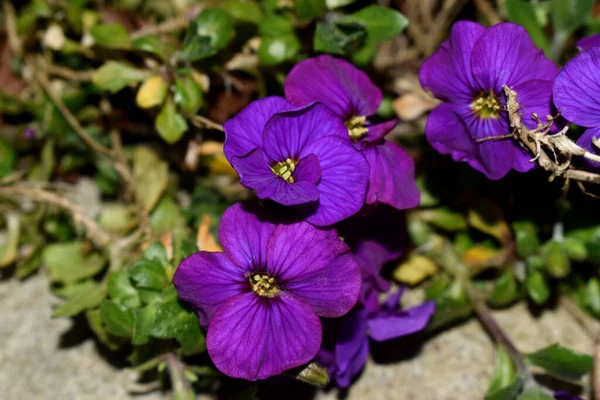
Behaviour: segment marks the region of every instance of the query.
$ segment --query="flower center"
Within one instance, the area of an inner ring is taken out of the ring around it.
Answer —
[[[265,273],[258,273],[253,273],[248,276],[251,288],[254,292],[260,296],[264,297],[273,298],[279,291],[279,289],[274,278]]]
[[[363,137],[368,131],[368,128],[365,127],[366,117],[364,116],[354,116],[345,122],[346,127],[348,128],[348,132],[350,137],[353,141],[356,141]]]
[[[484,119],[494,118],[494,119],[498,117],[501,106],[499,101],[491,88],[488,92],[483,92],[475,99],[471,105],[472,110],[480,117]]]
[[[292,175],[295,169],[297,162],[289,158],[284,161],[275,164],[270,168],[274,173],[289,183],[294,183],[294,179]]]

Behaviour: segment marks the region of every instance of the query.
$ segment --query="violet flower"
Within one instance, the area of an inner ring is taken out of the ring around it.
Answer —
[[[493,180],[502,178],[512,169],[521,172],[530,171],[536,164],[529,161],[532,157],[513,140],[509,138],[501,140],[483,140],[490,137],[511,134],[508,116],[504,108],[506,101],[502,86],[506,84],[518,93],[519,101],[526,111],[522,121],[527,127],[534,128],[538,125],[531,115],[535,112],[543,120],[551,111],[552,82],[559,69],[533,44],[524,28],[512,23],[503,23],[487,28],[474,22],[460,21],[453,26],[449,37],[437,52],[423,62],[419,76],[421,85],[443,102],[432,111],[428,119],[425,131],[428,142],[441,154],[450,154],[455,161],[467,162],[471,166]]]
[[[554,392],[554,399],[557,400],[582,400],[580,397],[576,396],[564,391]]]
[[[208,353],[217,368],[228,376],[250,380],[263,379],[308,362],[317,354],[321,343],[321,324],[318,316],[339,317],[348,312],[357,301],[361,283],[359,268],[347,245],[341,241],[334,230],[321,230],[305,222],[286,225],[277,225],[247,211],[238,203],[228,208],[223,215],[218,234],[225,252],[198,252],[184,259],[175,273],[173,281],[179,296],[197,312],[202,326],[208,328],[206,341]]]
[[[268,97],[251,103],[235,117],[224,124],[226,136],[224,151],[227,158],[239,175],[242,185],[255,190],[259,199],[269,199],[286,206],[296,206],[308,222],[318,226],[332,225],[358,212],[363,206],[369,172],[369,168],[364,156],[346,141],[347,129],[329,109],[321,104],[312,104],[305,107],[296,108],[284,99],[277,97]]]
[[[576,43],[576,47],[582,52],[587,51],[595,47],[600,46],[600,34],[597,34],[583,38]]]
[[[398,145],[383,138],[397,125],[397,120],[372,125],[367,118],[375,114],[383,98],[381,91],[370,80],[366,74],[345,60],[333,58],[329,54],[305,60],[296,65],[287,76],[284,87],[286,98],[292,103],[299,106],[317,101],[327,105],[347,126],[345,138],[365,155],[370,167],[369,184],[365,204],[385,203],[398,209],[405,209],[415,207],[419,204],[420,195],[415,182],[414,162],[408,154]]]
[[[594,143],[594,138],[600,138],[600,100],[597,96],[598,88],[600,84],[600,46],[581,53],[566,64],[556,78],[553,89],[554,103],[564,118],[573,123],[588,128],[581,137],[577,140],[577,144],[592,153],[600,155],[599,149]],[[600,163],[583,158],[580,161],[590,170],[600,173]]]
[[[316,360],[328,368],[331,379],[336,381],[337,385],[343,388],[349,387],[352,380],[363,368],[368,357],[369,347],[369,337],[377,342],[381,342],[415,333],[423,329],[435,311],[435,302],[429,301],[406,310],[401,310],[399,304],[403,289],[399,289],[387,299],[383,305],[379,303],[376,292],[372,291],[368,295],[364,305],[358,305],[344,317],[333,348],[321,348]]]

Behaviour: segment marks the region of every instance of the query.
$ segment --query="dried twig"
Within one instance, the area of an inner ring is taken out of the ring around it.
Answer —
[[[14,6],[12,4],[9,0],[4,0],[2,4],[5,18],[7,36],[10,49],[14,56],[21,57],[23,50],[21,40],[17,34],[16,23],[16,18]]]
[[[224,130],[222,125],[215,122],[207,118],[200,115],[198,115],[194,117],[192,121],[196,126],[203,127],[203,126],[223,132]]]
[[[184,29],[189,25],[190,21],[187,16],[182,15],[165,21],[159,24],[146,27],[132,33],[131,36],[134,39],[147,35],[154,34],[159,34],[172,32]]]

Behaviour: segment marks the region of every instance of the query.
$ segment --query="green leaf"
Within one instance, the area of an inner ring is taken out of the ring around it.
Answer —
[[[296,0],[296,8],[300,17],[303,19],[308,21],[321,18],[325,14],[326,8],[325,0]]]
[[[141,259],[134,263],[128,271],[130,277],[135,283],[135,287],[159,290],[164,288],[169,284],[169,280],[165,270],[159,261],[155,259],[151,260]]]
[[[0,140],[0,178],[4,177],[8,175],[13,172],[17,157],[16,153],[12,147],[4,140]]]
[[[509,21],[519,24],[525,28],[535,45],[543,49],[546,55],[549,55],[550,43],[545,33],[536,16],[534,6],[532,3],[522,0],[505,0],[505,8]]]
[[[536,388],[531,388],[527,390],[526,390],[517,397],[517,400],[554,400],[554,397],[544,392],[540,389]]]
[[[92,79],[93,83],[101,89],[106,90],[112,93],[115,93],[124,88],[125,86],[145,80],[151,75],[150,71],[132,67],[124,63],[113,61],[109,61],[93,73]]]
[[[545,244],[542,250],[542,256],[544,257],[546,264],[546,269],[550,275],[556,278],[562,278],[568,275],[570,268],[570,261],[560,242],[552,240]]]
[[[165,268],[168,264],[168,259],[166,250],[162,243],[158,241],[154,241],[145,250],[143,256],[146,260],[153,260],[158,261]]]
[[[168,164],[162,160],[151,150],[145,147],[136,147],[133,151],[133,171],[136,184],[136,191],[139,198],[143,200],[147,211],[151,211],[157,203],[167,186],[168,180]]]
[[[203,105],[204,103],[202,90],[198,84],[196,83],[194,79],[188,76],[175,78],[175,86],[174,101],[179,107],[183,115],[189,117],[194,116]]]
[[[496,348],[495,368],[495,372],[484,400],[513,400],[519,392],[522,385],[522,381],[519,376],[515,367],[510,357],[501,345]]]
[[[564,35],[568,35],[580,27],[584,25],[594,6],[596,0],[550,0],[550,12],[554,30]]]
[[[106,297],[106,286],[101,284],[102,285],[96,285],[93,289],[89,290],[81,291],[76,294],[71,296],[67,301],[53,310],[52,317],[70,317],[78,314],[88,309],[96,307]]]
[[[545,303],[549,298],[550,294],[550,290],[544,277],[540,271],[534,271],[528,275],[526,281],[527,292],[531,298],[535,303],[540,305]]]
[[[539,248],[539,243],[536,226],[530,221],[516,221],[512,225],[515,235],[515,239],[518,253],[521,257],[525,258],[530,256],[536,254]]]
[[[391,39],[398,35],[407,27],[409,22],[407,18],[399,12],[392,9],[375,5],[371,5],[360,10],[341,19],[363,24],[366,30],[368,40],[377,42]]]
[[[462,286],[456,282],[448,286],[440,297],[428,298],[436,301],[436,309],[434,314],[426,329],[429,331],[433,331],[451,323],[465,319],[471,315],[473,311],[471,304],[465,294]]]
[[[270,37],[275,38],[283,35],[290,34],[294,33],[294,27],[291,22],[287,19],[283,17],[276,15],[270,15],[266,17],[261,22],[259,28],[259,34],[263,37]]]
[[[259,6],[256,2],[252,1],[238,0],[226,0],[221,4],[221,8],[228,13],[237,20],[250,23],[257,24],[257,25],[264,19],[263,14]]]
[[[98,220],[99,225],[112,232],[123,234],[126,233],[134,227],[136,223],[136,213],[135,206],[118,203],[106,203],[103,207]]]
[[[89,325],[92,330],[96,336],[100,341],[110,349],[114,351],[120,348],[124,343],[124,339],[110,335],[103,326],[101,317],[99,309],[95,309],[91,310],[87,310],[85,314]]]
[[[459,231],[467,229],[467,221],[464,215],[444,207],[433,209],[417,212],[420,219],[433,225],[438,228],[449,231]]]
[[[583,296],[585,306],[591,311],[594,316],[600,316],[600,283],[597,278],[594,277],[589,280],[585,288],[584,297]]]
[[[288,34],[286,35],[274,38],[270,37],[266,37],[262,39],[258,52],[259,60],[262,65],[273,65],[281,63],[285,61],[294,59],[299,52],[301,47],[301,44],[295,34]]]
[[[499,279],[495,282],[493,291],[488,300],[493,305],[501,307],[510,304],[519,298],[520,292],[515,278],[513,269],[507,269]]]
[[[0,268],[6,267],[12,264],[17,258],[18,253],[19,241],[21,234],[21,222],[19,213],[12,211],[8,211],[4,213],[5,222],[7,226],[6,235],[0,235]]]
[[[575,261],[585,261],[588,255],[588,253],[584,242],[572,237],[567,237],[562,241],[561,245],[563,249],[566,253],[569,258]]]
[[[94,276],[103,269],[106,261],[102,256],[94,252],[87,255],[84,254],[85,242],[76,241],[69,243],[59,243],[51,244],[44,248],[42,255],[43,262],[48,268],[51,280],[55,282],[66,284],[70,284],[80,280]]]
[[[150,224],[154,234],[159,235],[166,231],[172,230],[185,225],[185,221],[181,215],[179,206],[169,197],[165,196],[158,204],[156,208],[153,212],[150,218]]]
[[[128,271],[120,271],[111,273],[108,279],[108,295],[115,303],[131,308],[139,307],[141,303],[138,293],[131,283]]]
[[[90,33],[94,40],[94,44],[97,45],[109,48],[118,49],[127,49],[131,47],[131,40],[127,32],[122,25],[114,23],[110,24],[102,24],[94,26],[90,29]]]
[[[174,50],[174,48],[171,44],[161,40],[158,36],[154,35],[147,35],[134,39],[131,44],[134,49],[157,55],[162,61],[166,61]]]
[[[133,333],[134,319],[133,311],[123,306],[104,299],[100,305],[100,314],[103,323],[109,333],[116,336],[127,337],[131,337]]]
[[[187,31],[184,39],[179,57],[183,60],[188,61],[193,61],[214,55],[219,50],[227,46],[233,37],[234,33],[234,26],[233,21],[229,14],[219,9],[215,9],[207,8],[202,11],[190,25]]]
[[[169,97],[163,106],[161,111],[158,115],[155,122],[157,131],[160,135],[167,143],[172,144],[180,140],[183,135],[187,130],[188,126],[184,118],[176,110],[173,100]]]
[[[557,344],[554,344],[550,346],[533,353],[525,355],[525,360],[534,365],[543,368],[548,372],[559,377],[572,380],[578,380],[584,375],[591,371],[593,364],[593,358],[587,355],[579,353],[563,347]]]
[[[351,47],[358,47],[366,36],[366,32],[363,24],[351,21],[338,21],[331,23],[318,23],[315,33],[314,40],[314,47],[315,51],[340,55],[344,55],[349,51]]]
[[[342,7],[351,4],[355,2],[357,0],[325,0],[325,2],[328,8],[331,9]]]

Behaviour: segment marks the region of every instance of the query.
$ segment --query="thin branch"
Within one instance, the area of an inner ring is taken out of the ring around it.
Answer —
[[[0,195],[5,196],[22,196],[34,201],[56,206],[70,213],[73,219],[77,223],[81,223],[86,229],[87,234],[97,245],[102,246],[106,245],[113,239],[112,235],[101,227],[91,218],[87,215],[81,207],[72,203],[67,199],[54,193],[37,188],[32,188],[15,185],[13,186],[0,187]]]
[[[75,81],[90,81],[94,73],[93,71],[79,71],[51,64],[47,66],[47,70],[50,75],[54,75],[63,78]]]
[[[4,0],[2,5],[5,17],[8,41],[11,51],[15,57],[20,58],[23,52],[22,45],[21,41],[17,33],[16,24],[16,19],[15,10],[12,4],[9,0]]]
[[[200,115],[198,115],[194,117],[192,121],[195,125],[200,127],[204,126],[206,127],[224,132],[223,126],[207,118]]]
[[[501,18],[493,7],[491,2],[488,0],[475,0],[475,5],[477,9],[481,12],[488,21],[490,25],[494,25],[503,22]]]
[[[185,375],[184,365],[175,353],[170,352],[163,355],[164,360],[166,361],[173,388],[174,395],[173,399],[186,399],[195,398],[193,390],[188,380]]]
[[[185,28],[189,25],[190,21],[188,17],[184,16],[178,16],[178,17],[164,21],[160,24],[147,27],[141,29],[132,33],[131,35],[132,39],[135,39],[144,36],[152,34],[160,34],[173,32],[181,30]]]

